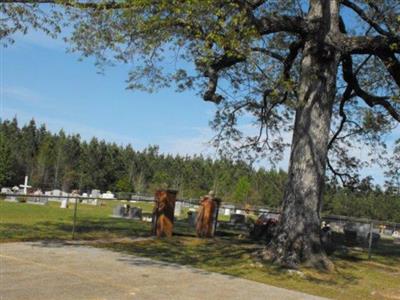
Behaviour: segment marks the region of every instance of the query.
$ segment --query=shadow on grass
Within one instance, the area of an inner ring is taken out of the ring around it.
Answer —
[[[150,232],[150,225],[143,222],[106,218],[98,218],[100,219],[84,220],[79,220],[76,225],[75,236],[78,239],[91,239],[113,237],[136,237],[149,236]],[[71,222],[61,221],[57,222],[51,221],[43,221],[32,224],[4,223],[0,225],[0,240],[5,242],[10,241],[18,241],[49,240],[62,240],[71,239],[73,226]]]

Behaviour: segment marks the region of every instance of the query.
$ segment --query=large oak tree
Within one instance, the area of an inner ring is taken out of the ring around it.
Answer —
[[[217,133],[214,141],[221,151],[239,155],[248,154],[275,159],[281,157],[286,141],[284,132],[293,132],[288,180],[282,206],[282,214],[278,234],[269,246],[269,253],[279,263],[290,266],[305,262],[318,266],[326,266],[328,261],[321,246],[319,231],[320,223],[319,218],[326,168],[346,185],[354,179],[351,172],[361,165],[350,149],[354,142],[362,142],[371,147],[375,158],[379,158],[384,145],[383,134],[395,128],[400,121],[399,87],[400,83],[400,5],[398,0],[198,0],[127,0],[92,2],[41,0],[0,0],[3,14],[0,35],[6,43],[12,41],[12,34],[17,31],[25,31],[31,26],[53,34],[59,32],[63,23],[67,26],[71,50],[80,52],[84,56],[94,56],[100,69],[111,62],[120,61],[129,63],[132,67],[128,80],[128,88],[150,90],[168,86],[175,82],[178,90],[195,89],[201,93],[204,100],[217,104],[217,111],[212,124]]]

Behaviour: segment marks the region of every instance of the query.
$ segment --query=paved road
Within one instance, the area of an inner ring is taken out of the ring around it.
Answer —
[[[73,245],[37,243],[9,243],[0,245],[0,300],[17,299],[63,299],[186,299],[227,299],[231,300],[270,299],[323,299],[318,297],[229,276],[207,272],[197,269],[152,260],[100,249],[85,246]]]

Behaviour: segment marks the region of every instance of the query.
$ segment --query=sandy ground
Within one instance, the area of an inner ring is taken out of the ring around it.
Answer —
[[[233,300],[266,299],[322,299],[322,298],[242,279],[178,265],[165,263],[153,260],[91,247],[79,245],[67,245],[60,243],[55,243],[33,242],[35,243],[12,243],[0,244],[0,300],[17,299],[109,299],[227,299]]]

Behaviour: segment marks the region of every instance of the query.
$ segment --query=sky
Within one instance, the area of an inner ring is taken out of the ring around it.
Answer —
[[[204,101],[193,92],[178,93],[172,89],[164,89],[152,94],[126,90],[126,82],[130,65],[123,65],[107,68],[104,74],[99,74],[91,58],[80,62],[78,55],[66,52],[67,45],[60,39],[55,40],[37,32],[31,32],[26,35],[15,36],[15,43],[0,50],[0,116],[2,120],[10,119],[16,116],[21,126],[33,118],[39,124],[44,123],[49,130],[57,132],[61,129],[68,133],[79,133],[83,139],[89,140],[92,136],[122,145],[130,144],[139,151],[149,145],[159,145],[161,153],[184,154],[203,154],[215,158],[215,153],[207,143],[211,138],[213,133],[208,124],[215,111],[215,105]],[[383,170],[377,165],[362,171],[362,176],[371,175],[379,185],[384,183]],[[289,151],[285,151],[284,160],[276,165],[287,170]],[[396,130],[388,139],[390,149],[400,130]],[[361,147],[353,150],[361,158],[366,155]],[[269,168],[264,161],[259,164]]]

